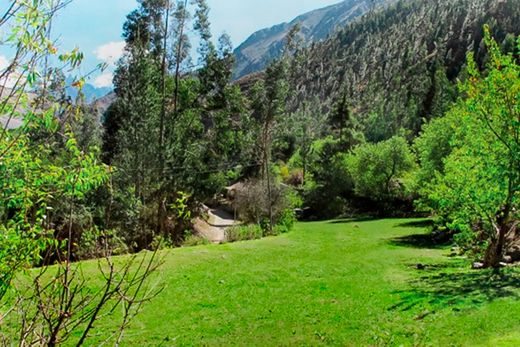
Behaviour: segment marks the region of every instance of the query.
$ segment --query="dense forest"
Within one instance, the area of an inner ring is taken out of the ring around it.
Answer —
[[[409,138],[417,136],[424,121],[441,116],[457,97],[456,82],[464,77],[467,54],[472,51],[480,69],[484,67],[487,55],[483,39],[483,25],[489,25],[496,40],[506,49],[511,50],[515,44],[515,35],[519,35],[518,18],[520,9],[517,1],[470,1],[458,0],[453,2],[437,1],[401,1],[387,10],[368,14],[362,20],[352,23],[329,39],[299,53],[296,59],[302,65],[295,68],[291,88],[294,92],[294,109],[298,109],[302,102],[316,98],[321,102],[323,112],[330,110],[336,101],[345,97],[355,118],[359,119],[368,141],[381,141],[395,135],[403,128],[410,131]]]
[[[318,220],[342,217],[432,217],[435,238],[454,241],[458,252],[476,261],[474,267],[495,268],[520,260],[520,2],[516,0],[402,0],[385,8],[371,11],[321,41],[307,45],[300,40],[298,24],[288,32],[278,55],[265,70],[233,82],[235,59],[229,36],[213,37],[209,18],[210,10],[205,0],[141,0],[125,21],[122,36],[127,44],[114,76],[114,99],[102,117],[82,93],[85,77],[69,78],[64,71],[76,70],[84,56],[77,50],[61,53],[54,44],[50,29],[54,15],[68,2],[35,0],[32,4],[14,0],[0,21],[11,33],[4,41],[16,50],[14,61],[1,74],[0,114],[4,115],[0,144],[0,298],[26,307],[17,326],[24,326],[20,341],[53,346],[77,337],[79,346],[87,339],[100,313],[113,300],[124,307],[118,345],[129,322],[157,292],[144,284],[158,266],[156,252],[160,249],[208,243],[196,226],[206,222],[210,208],[226,211],[242,222],[226,231],[230,242],[288,233],[297,220]],[[74,280],[88,281],[71,263],[89,259],[101,259],[102,290],[91,299]],[[15,291],[15,277],[30,266],[42,269],[35,282]],[[113,261],[111,255],[139,254],[123,265]],[[69,88],[77,89],[73,100],[66,92]],[[190,39],[198,44],[195,55]],[[48,273],[47,265],[59,266]]]

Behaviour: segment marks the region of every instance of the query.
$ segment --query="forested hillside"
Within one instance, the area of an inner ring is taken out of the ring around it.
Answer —
[[[323,40],[333,33],[338,29],[355,20],[368,12],[389,4],[395,2],[395,0],[345,0],[340,3],[316,10],[310,12],[299,16],[290,22],[279,24],[270,28],[263,29],[253,34],[244,42],[234,50],[236,59],[233,76],[235,79],[262,70],[275,58],[279,58],[285,45],[284,40],[286,36],[294,26],[299,26],[298,38],[306,44]]]
[[[495,1],[491,0],[418,0],[413,1],[401,1],[387,10],[369,14],[358,21],[349,25],[326,41],[312,45],[310,49],[299,51],[292,63],[290,82],[292,91],[293,109],[300,109],[305,101],[318,100],[324,113],[328,112],[338,100],[345,98],[353,117],[359,120],[368,140],[375,141],[386,139],[396,134],[403,128],[411,131],[410,135],[417,135],[424,121],[443,114],[447,107],[457,97],[456,82],[463,77],[467,53],[473,52],[480,67],[485,63],[486,50],[483,44],[483,24],[489,24],[493,34],[502,46],[514,47],[514,35],[520,34],[520,0]]]

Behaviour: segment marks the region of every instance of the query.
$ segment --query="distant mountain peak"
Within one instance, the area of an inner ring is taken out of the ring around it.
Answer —
[[[298,24],[302,27],[299,34],[304,44],[320,41],[326,38],[338,28],[347,24],[362,16],[375,7],[379,7],[395,1],[396,0],[346,0],[337,4],[329,6],[300,15],[290,22],[278,24],[271,27],[260,30],[254,33],[235,50],[236,62],[233,78],[237,79],[249,74],[262,70],[274,59],[278,57],[283,50],[284,40],[291,28]]]
[[[87,103],[93,103],[98,99],[103,97],[112,92],[113,88],[111,87],[97,87],[89,83],[85,83],[82,89],[83,94]],[[78,89],[72,86],[74,79],[71,77],[67,77],[66,82],[67,87],[66,88],[66,92],[68,96],[75,100],[78,94]]]

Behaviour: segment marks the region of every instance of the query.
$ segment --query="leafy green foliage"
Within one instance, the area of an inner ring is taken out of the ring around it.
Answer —
[[[10,15],[6,15],[0,25],[6,32],[5,43],[16,51],[8,69],[2,71],[0,114],[9,116],[9,120],[17,118],[24,121],[19,129],[9,130],[3,123],[0,138],[0,298],[4,295],[15,275],[23,269],[47,261],[43,256],[71,253],[65,246],[72,243],[70,232],[68,236],[61,234],[64,225],[73,225],[71,207],[85,202],[87,194],[108,180],[109,169],[99,162],[96,151],[78,144],[74,123],[83,116],[82,106],[74,107],[60,98],[59,91],[54,85],[61,75],[51,68],[44,73],[37,70],[44,57],[58,55],[58,51],[46,31],[55,13],[57,3],[45,1],[32,1],[12,4]],[[59,59],[62,69],[74,69],[81,63],[83,56],[79,49],[59,54]],[[6,81],[15,78],[17,82],[12,88],[5,88]],[[79,79],[75,84],[81,88]],[[27,89],[32,89],[33,94],[28,93]]]
[[[353,195],[353,183],[346,160],[346,154],[341,151],[342,146],[341,141],[330,136],[323,139],[315,141],[312,145],[309,156],[308,163],[308,174],[304,188],[304,195],[305,205],[310,207],[315,215],[326,218],[338,216],[346,210],[347,199]]]
[[[34,144],[30,139],[29,135],[20,130],[16,143],[12,146],[9,137],[0,142],[0,152],[3,153],[0,163],[0,193],[1,197],[0,216],[2,223],[0,227],[0,267],[2,290],[9,283],[14,271],[23,267],[29,266],[39,261],[44,250],[52,245],[56,248],[60,248],[55,237],[52,223],[54,211],[63,200],[77,202],[85,199],[85,194],[107,181],[108,173],[107,167],[99,163],[94,153],[84,153],[79,149],[72,133],[68,134],[64,149],[57,156],[55,143]],[[36,129],[27,123],[33,133]]]
[[[443,124],[451,124],[452,129],[449,150],[443,150],[434,161],[427,159],[425,163],[426,171],[434,170],[435,178],[423,191],[424,203],[441,216],[448,216],[449,227],[464,231],[459,238],[465,248],[485,250],[484,260],[487,266],[497,266],[506,248],[507,235],[515,231],[520,216],[518,215],[520,178],[520,110],[518,100],[520,93],[520,68],[513,54],[502,54],[497,44],[491,37],[489,28],[487,26],[485,39],[490,55],[486,74],[480,74],[472,54],[468,59],[468,68],[469,80],[461,85],[461,90],[466,97],[458,102],[447,115],[447,120],[433,123],[418,142],[420,146],[432,144],[429,138],[432,133],[443,132]],[[443,161],[443,169],[430,163],[437,162],[442,155],[447,155]],[[434,148],[426,151],[432,153],[438,150]]]
[[[429,123],[424,125],[420,136],[415,139],[414,147],[418,155],[420,166],[417,174],[418,186],[422,187],[430,183],[432,178],[437,173],[445,173],[444,160],[452,151],[452,142],[455,136],[455,130],[460,122],[460,118],[447,116],[438,118],[433,120]]]
[[[352,152],[347,159],[349,169],[355,185],[355,192],[359,196],[375,200],[379,200],[400,198],[404,198],[409,191],[406,180],[411,171],[415,168],[415,158],[406,140],[402,137],[394,137],[389,140],[373,144],[366,144],[356,147]]]
[[[294,208],[290,207],[288,208],[287,208],[282,211],[277,219],[277,222],[273,229],[273,233],[274,235],[278,235],[289,232],[292,230],[296,222],[296,218],[294,210]]]

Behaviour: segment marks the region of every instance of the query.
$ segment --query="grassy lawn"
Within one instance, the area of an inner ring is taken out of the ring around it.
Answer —
[[[380,220],[360,222],[335,221],[298,224],[294,231],[286,235],[256,241],[178,249],[167,252],[160,276],[167,287],[133,322],[126,334],[125,346],[218,345],[264,346],[322,345],[359,346],[399,345],[410,346],[520,346],[520,340],[520,281],[516,271],[508,270],[498,277],[489,272],[473,272],[464,260],[446,257],[450,248],[431,246],[424,235],[427,231],[420,221],[402,220]],[[113,327],[107,319],[97,325],[108,335]],[[417,270],[418,263],[427,265],[425,270]]]
[[[249,242],[172,250],[167,255],[161,272],[166,288],[142,313],[127,332],[126,345],[207,345],[278,346],[327,344],[349,346],[372,345],[501,346],[520,346],[520,303],[518,299],[520,284],[515,271],[506,271],[501,278],[490,273],[469,270],[466,261],[446,257],[450,249],[431,246],[423,235],[428,231],[419,223],[408,220],[381,220],[361,222],[335,222],[299,223],[294,231],[284,236]],[[418,263],[427,265],[425,271],[415,268]]]

